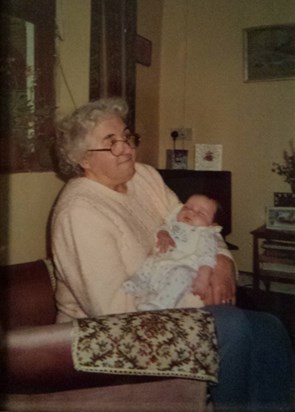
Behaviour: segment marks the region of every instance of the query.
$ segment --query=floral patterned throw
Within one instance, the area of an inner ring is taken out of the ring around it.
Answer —
[[[186,309],[174,309],[104,316],[97,318],[78,319],[74,324],[74,335],[72,347],[73,360],[75,369],[87,372],[136,375],[145,375],[175,377],[179,377],[217,382],[218,365],[217,344],[213,316],[204,310],[190,308]]]

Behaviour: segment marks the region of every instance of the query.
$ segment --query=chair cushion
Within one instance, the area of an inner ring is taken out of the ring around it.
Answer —
[[[179,377],[217,382],[218,365],[217,344],[213,315],[201,310],[189,308],[187,309],[175,309],[104,316],[94,319],[82,319],[75,321],[72,349],[73,361],[75,369],[88,372]]]
[[[12,265],[0,266],[0,307],[1,325],[6,331],[17,327],[29,326],[29,327],[46,325],[55,323],[56,311],[54,295],[48,261],[43,260]]]

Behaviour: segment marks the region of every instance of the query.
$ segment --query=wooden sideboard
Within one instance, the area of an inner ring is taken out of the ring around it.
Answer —
[[[277,282],[295,284],[295,231],[287,231],[267,229],[265,225],[264,225],[251,232],[253,239],[253,289],[260,289],[260,281],[264,282],[265,288],[269,291],[271,282]]]

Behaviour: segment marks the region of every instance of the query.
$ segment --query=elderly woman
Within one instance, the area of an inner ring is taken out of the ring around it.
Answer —
[[[128,128],[125,122],[128,107],[122,99],[106,98],[81,107],[60,123],[56,144],[57,154],[61,173],[70,178],[59,198],[54,211],[52,226],[52,246],[57,275],[56,301],[58,310],[58,322],[85,317],[93,317],[105,314],[135,311],[134,296],[125,294],[122,284],[135,273],[152,250],[155,231],[163,223],[164,217],[180,202],[175,194],[167,188],[156,170],[149,166],[135,163],[136,151],[140,139]],[[221,241],[216,267],[212,276],[213,300],[206,308],[213,314],[216,325],[221,363],[218,385],[212,389],[212,397],[216,406],[224,405],[228,407],[236,405],[255,411],[266,409],[276,411],[280,407],[287,405],[291,381],[291,349],[287,334],[278,320],[267,314],[243,311],[227,303],[234,302],[235,296],[233,263],[230,254]]]

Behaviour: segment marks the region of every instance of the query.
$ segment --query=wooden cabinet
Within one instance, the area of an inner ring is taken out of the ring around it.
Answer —
[[[267,229],[264,225],[252,231],[251,233],[253,237],[253,289],[260,289],[260,280],[265,284],[267,290],[269,290],[272,281],[284,283],[295,284],[295,231],[289,231],[273,230]]]

